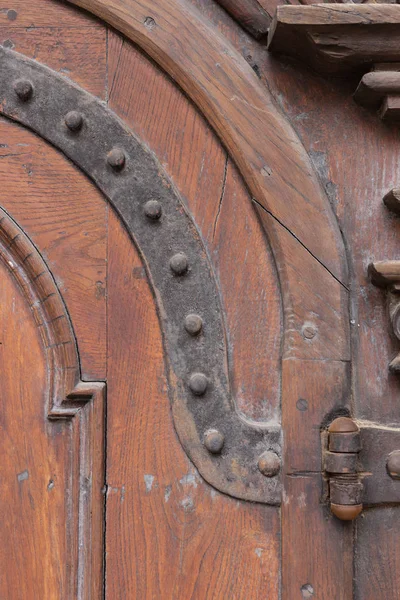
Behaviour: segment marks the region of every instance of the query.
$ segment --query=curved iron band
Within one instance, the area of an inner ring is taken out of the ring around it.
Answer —
[[[260,473],[257,465],[259,456],[267,449],[281,455],[279,427],[267,429],[240,419],[230,396],[227,368],[227,353],[222,311],[216,282],[199,234],[176,192],[156,159],[113,113],[94,97],[45,67],[3,47],[0,51],[0,113],[30,128],[59,149],[90,177],[109,200],[119,214],[142,255],[154,292],[161,322],[166,352],[169,359],[169,379],[175,426],[184,448],[204,478],[221,491],[241,499],[276,504],[280,503],[280,477],[267,478]],[[213,455],[204,447],[204,434],[211,429],[217,429],[225,438],[222,452]],[[193,372],[203,372],[210,382],[204,396],[197,396],[188,388],[188,379]],[[197,312],[204,320],[204,332],[196,337],[190,336],[184,329],[185,316]],[[189,267],[187,273],[177,276],[172,271],[169,263],[171,256],[183,251],[188,257]],[[126,157],[125,167],[118,172],[107,163],[108,153],[114,148],[122,149]],[[83,115],[83,125],[79,132],[70,132],[65,123],[65,115],[71,111],[77,111]],[[32,82],[33,92],[29,99],[21,100],[14,89],[15,82],[22,79]],[[150,200],[156,200],[163,206],[160,220],[148,219],[143,206]]]

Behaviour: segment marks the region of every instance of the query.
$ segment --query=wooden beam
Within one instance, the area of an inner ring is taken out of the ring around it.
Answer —
[[[393,4],[319,4],[306,6],[279,6],[270,29],[268,44],[270,51],[289,55],[300,59],[319,72],[329,74],[341,74],[354,70],[367,70],[375,63],[383,62],[387,63],[400,61],[400,6]]]
[[[217,0],[218,3],[246,30],[257,39],[261,38],[267,34],[271,21],[271,17],[270,15],[257,0]]]

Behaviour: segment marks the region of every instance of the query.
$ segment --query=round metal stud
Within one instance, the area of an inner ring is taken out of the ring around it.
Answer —
[[[217,454],[221,452],[224,445],[225,439],[223,434],[217,430],[213,429],[206,432],[204,436],[204,444],[208,451],[213,454]]]
[[[199,315],[193,314],[189,314],[185,319],[185,328],[188,333],[192,336],[196,336],[199,335],[202,330],[203,325],[203,321],[201,317]]]
[[[83,115],[80,113],[76,111],[69,111],[64,118],[65,124],[69,130],[73,132],[77,132],[80,131],[83,125]]]
[[[171,258],[170,263],[170,267],[174,274],[178,275],[182,275],[186,273],[188,269],[188,260],[187,256],[183,253],[177,253]]]
[[[190,376],[189,383],[189,387],[193,394],[200,396],[204,395],[207,389],[208,385],[208,380],[206,376],[202,373],[194,373]]]
[[[116,171],[120,171],[124,168],[126,161],[126,157],[124,151],[119,148],[114,148],[108,153],[107,158],[107,162],[112,169]]]
[[[24,102],[28,101],[32,97],[33,93],[33,87],[32,83],[28,80],[20,79],[14,82],[14,90],[20,100]]]
[[[276,476],[279,472],[281,467],[281,463],[280,459],[276,453],[271,451],[266,451],[259,457],[258,464],[258,469],[264,476],[268,477],[272,477]]]
[[[302,329],[302,334],[304,338],[309,340],[313,339],[316,335],[317,334],[317,330],[314,326],[310,325],[304,325]]]
[[[149,200],[144,206],[144,210],[145,214],[148,218],[152,220],[159,220],[162,214],[162,208],[160,203],[156,200]]]
[[[390,476],[394,479],[400,479],[400,450],[396,450],[389,454],[388,458],[387,459],[387,470]]]

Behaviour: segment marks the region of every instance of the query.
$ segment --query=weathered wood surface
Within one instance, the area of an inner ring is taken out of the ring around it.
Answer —
[[[358,4],[295,6],[278,6],[269,34],[268,46],[270,51],[285,54],[300,59],[317,71],[326,74],[341,74],[353,70],[368,69],[373,63],[400,61],[400,5],[368,4]]]
[[[217,0],[218,3],[228,11],[233,18],[239,22],[242,27],[251,33],[254,37],[259,38],[266,34],[268,31],[271,20],[271,17],[265,9],[263,5],[257,0]]]
[[[400,180],[400,149],[397,130],[379,122],[375,114],[356,105],[352,97],[354,81],[338,82],[327,81],[300,68],[272,58],[267,63],[269,82],[283,111],[294,124],[310,155],[329,194],[348,246],[352,285],[351,327],[353,332],[353,414],[363,420],[386,425],[399,425],[398,399],[400,390],[398,376],[388,372],[388,365],[399,349],[398,343],[389,331],[385,292],[373,286],[368,279],[367,270],[369,262],[398,258],[400,227],[398,216],[391,214],[381,201],[390,190],[397,187]],[[396,508],[366,509],[357,526],[361,533],[357,538],[355,569],[355,597],[359,600],[372,597],[382,600],[396,595],[392,578],[382,576],[382,567],[393,563],[393,548],[397,545]],[[393,514],[393,526],[377,526],[391,520],[386,514]]]
[[[276,109],[266,89],[262,87],[255,73],[216,30],[207,26],[195,10],[183,0],[152,1],[118,0],[106,4],[103,0],[72,0],[73,3],[94,13],[119,29],[133,42],[137,43],[171,75],[202,111],[228,149],[255,198],[281,222],[340,280],[346,281],[345,258],[340,236],[328,202],[293,129],[289,128]],[[279,246],[279,239],[272,239],[273,246]],[[179,38],[175,33],[179,29]]]

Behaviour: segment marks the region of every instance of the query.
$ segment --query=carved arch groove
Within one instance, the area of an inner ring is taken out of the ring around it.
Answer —
[[[242,499],[276,504],[280,503],[280,476],[265,477],[258,467],[258,459],[266,450],[281,456],[280,427],[250,424],[238,414],[230,392],[227,364],[227,352],[223,318],[217,286],[210,263],[198,232],[173,186],[154,157],[114,114],[95,98],[42,65],[7,49],[0,49],[0,113],[28,127],[59,149],[90,177],[117,211],[138,248],[147,270],[157,304],[169,366],[170,394],[175,425],[183,446],[205,479],[222,491]],[[186,317],[199,314],[203,323],[201,333],[192,336]]]

